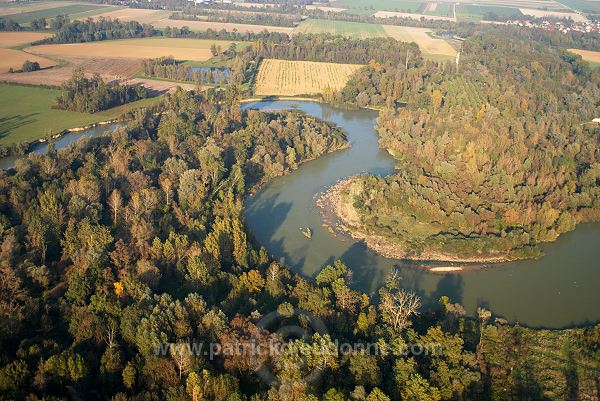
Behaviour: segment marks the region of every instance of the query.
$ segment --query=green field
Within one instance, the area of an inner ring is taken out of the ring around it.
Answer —
[[[360,23],[341,21],[309,19],[300,24],[294,31],[294,33],[328,33],[359,38],[379,37],[383,37],[387,36],[382,26],[377,24]]]
[[[43,18],[50,19],[55,17],[58,15],[67,15],[72,16],[78,14],[85,13],[86,16],[89,16],[112,10],[112,6],[107,6],[95,4],[73,4],[71,5],[58,7],[39,10],[4,16],[4,18],[11,19],[21,24],[27,24],[36,19]]]
[[[90,114],[52,109],[55,99],[59,94],[61,90],[47,88],[0,84],[0,143],[6,145],[23,141],[28,142],[45,137],[49,133],[57,133],[68,129],[113,119],[134,108],[147,106],[157,102],[158,98],[144,99],[130,104],[117,107],[94,114]]]
[[[596,14],[600,14],[600,1],[573,0],[565,0],[560,2],[561,3],[575,10],[583,12]]]
[[[427,15],[431,15],[449,17],[453,17],[453,8],[452,4],[448,3],[437,3],[436,9],[433,11],[426,11],[422,12]]]
[[[339,0],[330,3],[333,7],[346,8],[348,13],[363,15],[369,15],[379,11],[411,12],[416,12],[421,6],[422,2],[417,0],[371,0],[367,1],[363,0]]]
[[[496,16],[500,19],[506,19],[515,15],[523,16],[522,12],[517,8],[497,6],[492,6],[469,4],[460,4],[456,6],[457,20],[480,20],[484,19],[489,20],[489,16],[492,14]]]

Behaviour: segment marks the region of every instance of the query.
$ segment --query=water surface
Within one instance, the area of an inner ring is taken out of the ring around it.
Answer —
[[[99,125],[82,131],[74,132],[70,132],[52,141],[57,149],[63,148],[68,146],[82,138],[89,137],[94,137],[102,135],[105,131],[113,131],[121,124],[117,123],[111,123],[113,124]],[[24,156],[7,156],[9,157],[0,158],[0,169],[8,169],[14,167],[16,160],[21,157],[26,157]],[[35,153],[46,154],[48,146],[48,142],[43,142],[32,145],[31,151],[28,153]]]
[[[306,276],[313,277],[325,265],[340,257],[354,272],[354,288],[373,293],[381,285],[390,269],[397,267],[401,269],[403,286],[416,290],[427,305],[435,302],[443,295],[448,295],[453,302],[460,302],[471,314],[479,305],[491,308],[497,315],[535,327],[561,327],[600,321],[600,224],[581,225],[575,231],[562,236],[554,243],[543,246],[546,256],[538,260],[506,263],[487,268],[460,273],[442,275],[429,273],[410,262],[384,258],[366,248],[363,244],[345,236],[336,236],[323,227],[319,211],[314,202],[314,196],[341,179],[362,172],[386,176],[393,171],[394,159],[378,147],[378,139],[374,128],[377,113],[369,110],[348,111],[317,103],[288,101],[268,101],[248,104],[244,107],[271,110],[297,108],[324,120],[330,121],[345,130],[352,147],[307,163],[291,174],[274,179],[257,194],[246,201],[246,217],[250,230],[274,257],[285,260],[286,265]],[[313,240],[306,240],[299,228],[307,226],[313,229]]]

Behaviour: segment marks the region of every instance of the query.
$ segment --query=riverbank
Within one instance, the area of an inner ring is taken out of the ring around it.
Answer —
[[[277,96],[272,96],[256,97],[239,100],[241,104],[247,103],[258,102],[273,101],[293,101],[310,102],[329,105],[343,109],[356,110],[361,108],[357,106],[351,107],[353,105],[343,104],[332,104],[323,100],[321,97],[315,97],[289,96],[285,96],[275,95]],[[373,110],[378,112],[382,110],[382,107],[368,106],[363,107],[363,109]]]
[[[434,273],[456,272],[484,268],[485,264],[506,262],[515,260],[505,256],[480,256],[471,258],[427,251],[417,255],[411,254],[400,243],[381,236],[365,233],[363,229],[359,214],[352,204],[352,199],[361,189],[359,184],[355,182],[358,176],[354,175],[344,179],[317,196],[315,202],[322,212],[323,217],[327,225],[340,232],[364,243],[367,247],[385,258],[403,260],[427,262],[440,262],[463,263],[467,265],[455,266],[431,266],[423,265],[423,267]]]

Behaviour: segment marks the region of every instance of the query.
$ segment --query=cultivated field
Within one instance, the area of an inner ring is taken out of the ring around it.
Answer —
[[[151,24],[157,21],[168,18],[171,13],[170,11],[158,10],[143,9],[123,8],[95,15],[94,19],[101,17],[113,19],[118,19],[122,21],[136,21],[140,23]],[[81,19],[87,18],[86,16]]]
[[[52,36],[53,34],[49,33],[37,32],[0,32],[0,47],[6,48],[11,47],[17,46],[30,43],[39,40]]]
[[[452,57],[456,56],[456,51],[449,43],[442,39],[434,39],[426,33],[432,30],[425,28],[409,27],[385,25],[383,27],[387,35],[401,41],[414,42],[418,44],[424,55],[440,55]]]
[[[154,58],[164,56],[172,56],[176,59],[182,60],[205,61],[212,57],[210,46],[215,43],[225,49],[233,42],[227,41],[204,40],[198,39],[166,38],[144,38],[142,39],[134,39],[68,44],[53,44],[28,47],[25,51],[38,55],[87,57],[118,58],[133,58],[137,59],[148,58]]]
[[[342,89],[345,85],[352,73],[362,67],[361,65],[351,64],[340,64],[304,61],[289,61],[281,60],[267,59],[262,62],[256,79],[255,90],[255,94],[260,95],[279,95],[284,96],[320,94],[327,87],[338,90]]]
[[[50,2],[33,2],[29,3],[21,2],[14,2],[0,3],[0,16],[10,15],[24,13],[40,10],[49,9],[51,8],[62,7],[73,4],[73,3],[65,1],[54,1]]]
[[[60,86],[71,77],[73,69],[77,67],[82,67],[87,74],[93,74],[98,73],[106,81],[124,80],[128,79],[141,69],[142,65],[140,59],[128,59],[72,57],[61,57],[66,65],[45,70],[36,71],[28,73],[8,74],[0,74],[0,81],[32,85],[39,85]]]
[[[20,69],[26,60],[38,62],[43,69],[57,64],[55,61],[38,56],[28,54],[22,51],[9,48],[33,42],[52,35],[47,33],[27,32],[0,32],[0,73],[5,73],[11,68],[15,70]]]
[[[348,13],[363,15],[370,15],[377,11],[413,12],[417,12],[421,7],[423,2],[416,0],[371,0],[367,1],[361,0],[337,0],[330,3],[332,7],[346,8]]]
[[[449,43],[442,39],[437,39],[432,37],[427,34],[432,29],[386,25],[325,20],[308,19],[295,28],[294,33],[321,33],[325,32],[335,34],[358,38],[381,37],[392,37],[398,40],[408,42],[416,42],[419,46],[424,55],[440,55],[444,57],[454,57],[457,53]]]
[[[458,4],[456,7],[456,18],[459,20],[484,20],[487,14],[494,14],[500,18],[505,19],[516,15],[521,16],[524,14],[518,8],[499,6],[472,4]]]
[[[291,33],[294,28],[288,27],[283,27],[260,25],[244,24],[226,23],[203,21],[191,21],[168,19],[163,19],[151,24],[157,28],[175,27],[180,28],[186,26],[193,31],[203,31],[210,29],[217,31],[223,30],[230,31],[261,33],[265,30],[272,32]]]
[[[378,24],[374,24],[351,22],[327,20],[307,19],[294,29],[294,33],[328,33],[358,38],[381,37],[385,37],[386,35],[382,26]]]
[[[44,68],[56,65],[57,64],[55,61],[42,57],[29,54],[18,50],[10,49],[0,48],[0,72],[4,73],[5,72],[9,71],[10,68],[17,70],[21,68],[24,62],[28,60],[34,62],[34,61],[39,63],[41,68]]]
[[[431,14],[418,14],[406,13],[387,11],[379,11],[374,14],[375,17],[382,18],[392,18],[396,17],[405,18],[410,18],[418,20],[422,18],[429,20],[436,20],[455,21],[455,18],[446,16],[442,16]]]
[[[600,63],[600,52],[576,49],[567,49],[571,52],[580,55],[585,60],[594,63]]]
[[[312,4],[314,5],[308,5],[307,4],[306,9],[311,10],[318,10],[316,9],[326,12],[342,12],[347,10],[345,8],[333,7],[322,5],[316,5]]]
[[[553,0],[468,0],[462,4],[474,4],[494,6],[499,6],[519,8],[529,8],[547,10],[565,10],[565,5]],[[437,0],[437,3],[449,3],[454,4],[458,2],[455,0]]]
[[[530,15],[536,17],[544,17],[565,18],[569,18],[576,22],[587,22],[588,20],[583,15],[576,13],[571,13],[554,11],[538,10],[536,9],[520,8],[520,10],[523,14]]]

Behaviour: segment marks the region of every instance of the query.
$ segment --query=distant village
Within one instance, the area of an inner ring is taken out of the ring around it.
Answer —
[[[515,25],[524,27],[544,29],[550,31],[558,31],[563,33],[567,33],[573,31],[585,33],[600,33],[600,22],[591,22],[593,21],[579,22],[551,21],[547,20],[540,21],[519,20],[509,20],[505,23],[509,25]]]

